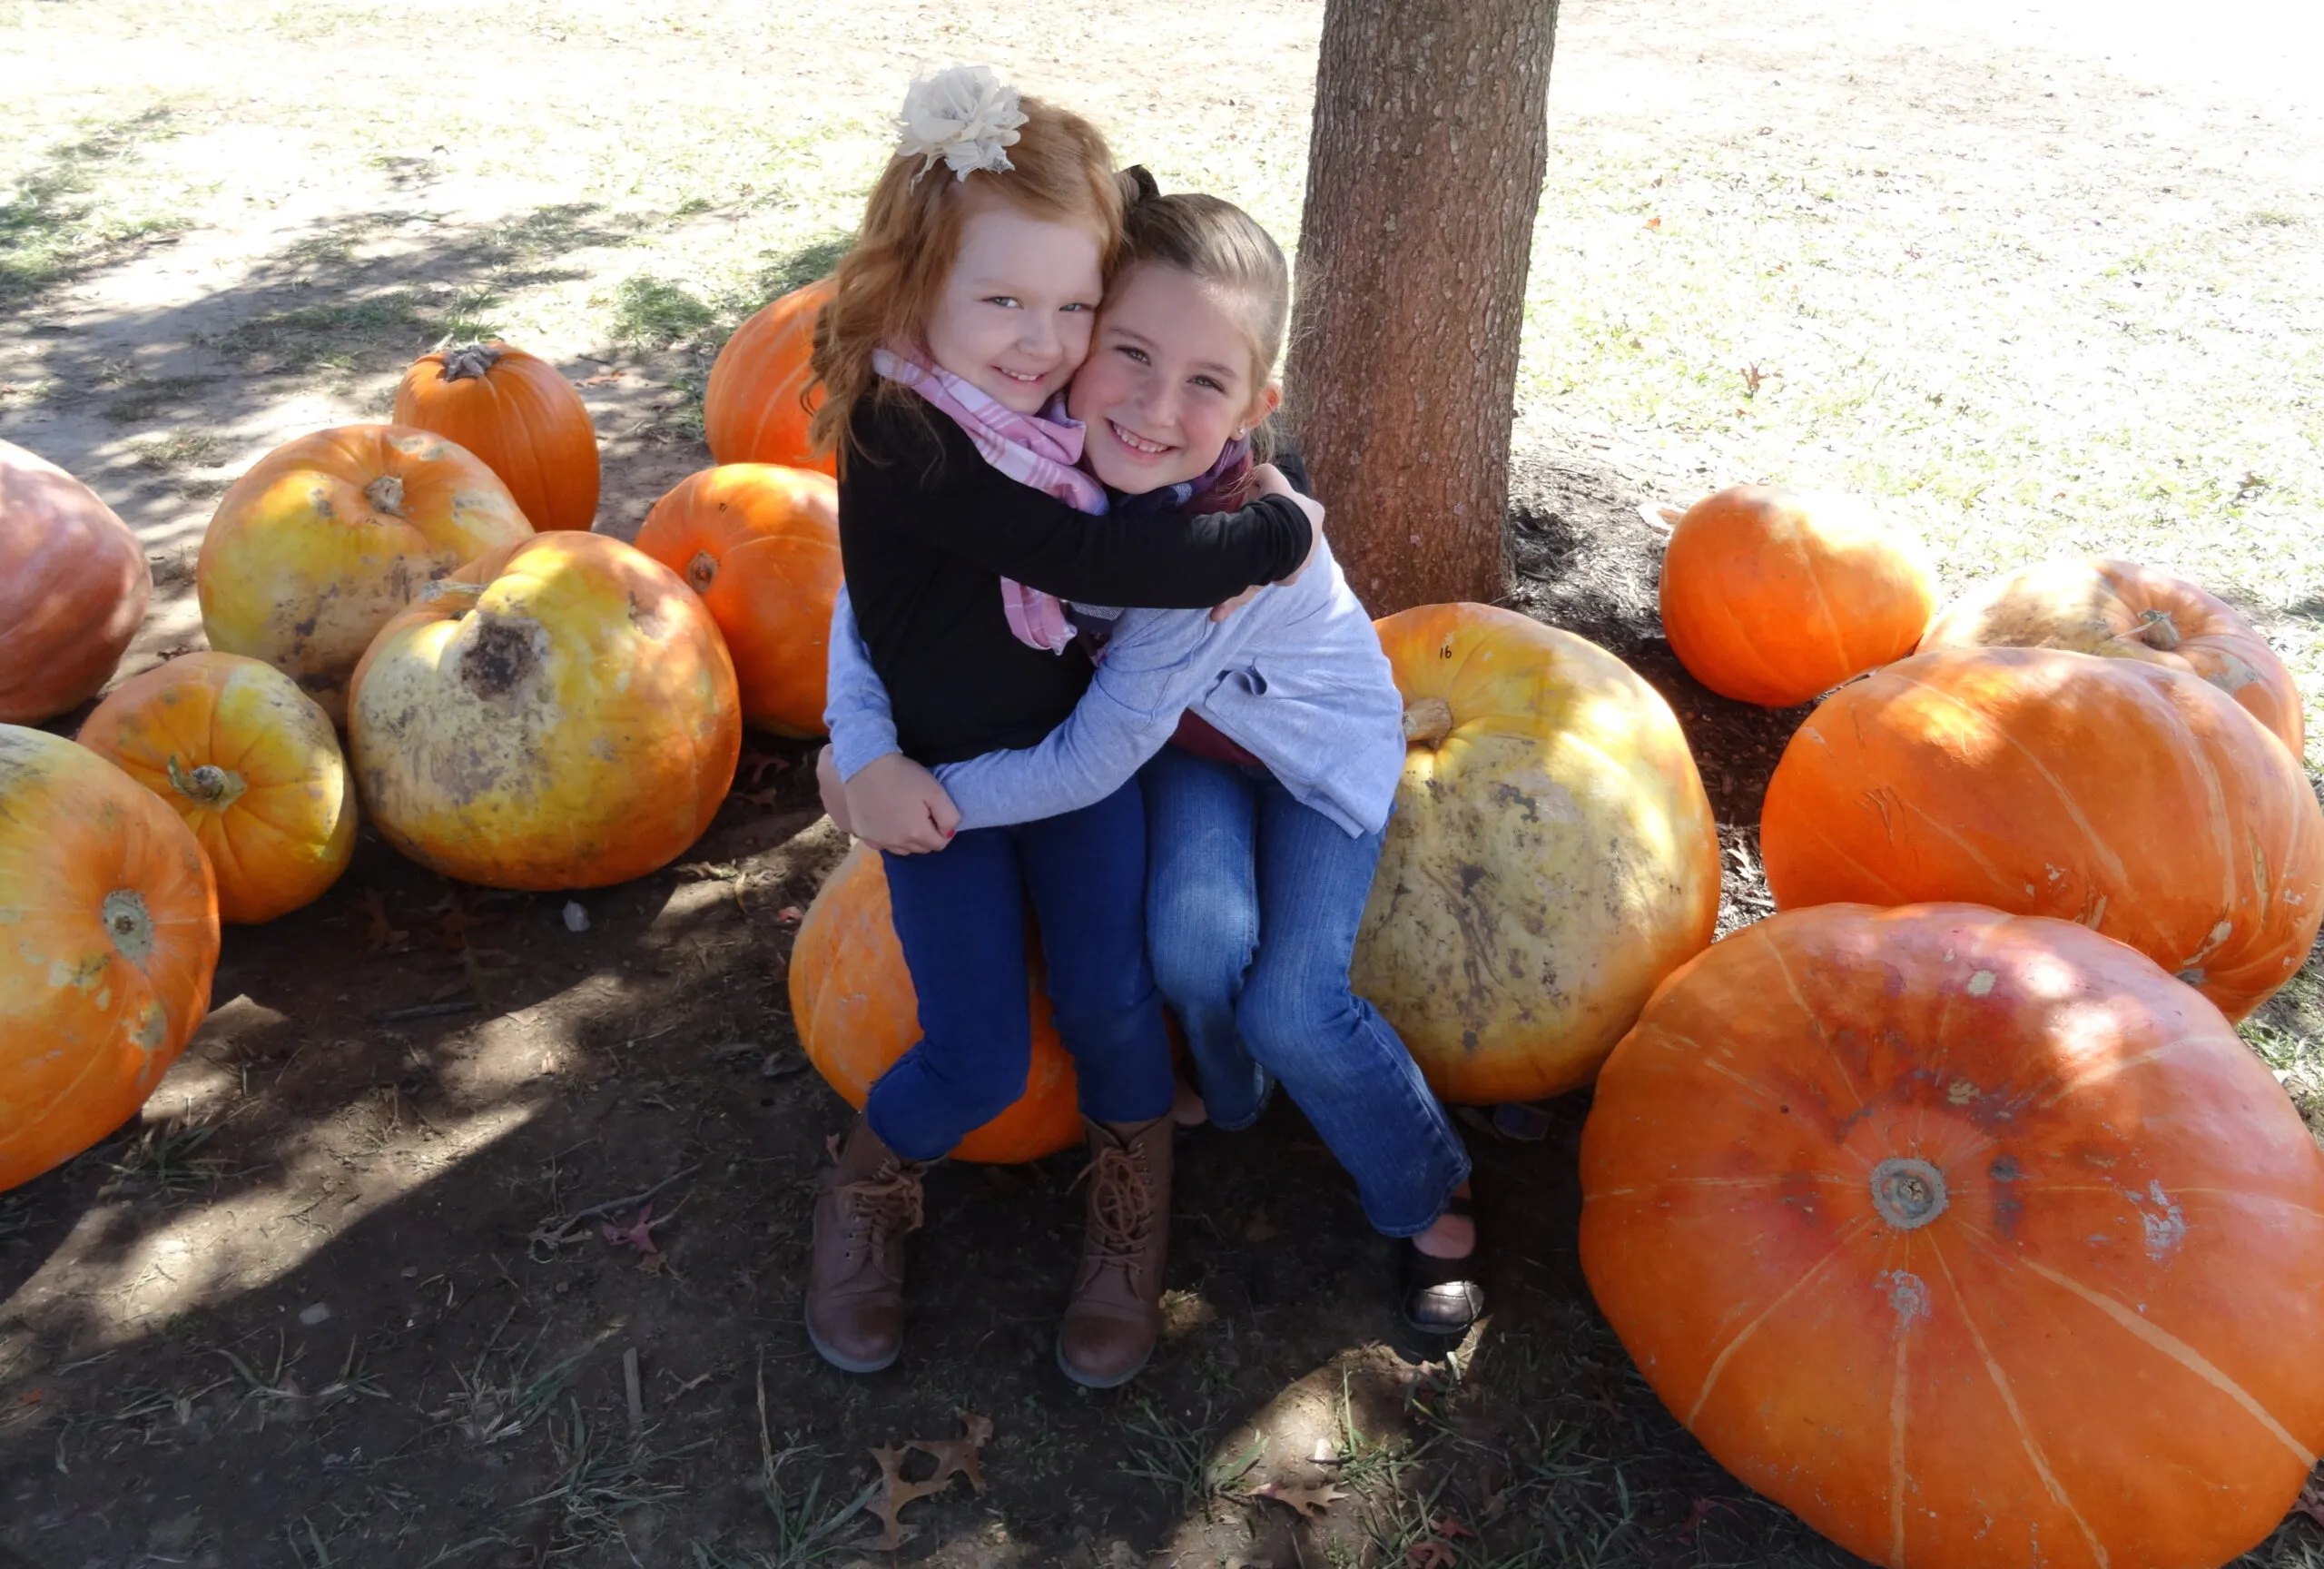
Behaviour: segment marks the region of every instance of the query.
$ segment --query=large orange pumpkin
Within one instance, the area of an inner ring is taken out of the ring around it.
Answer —
[[[2324,814],[2291,756],[2213,686],[2161,666],[2043,648],[1946,649],[1901,661],[1831,696],[1794,735],[1770,782],[1763,807],[1761,852],[1771,891],[1780,909],[1842,901],[1889,904],[1957,899],[2078,922],[2132,945],[2200,990],[2232,1019],[2244,1016],[2296,973],[2324,921]]]
[[[679,573],[702,598],[721,629],[735,665],[744,720],[780,735],[801,737],[823,734],[828,632],[842,575],[837,534],[837,488],[832,478],[819,471],[751,463],[727,465],[688,476],[654,506],[635,538],[636,548]]]
[[[88,1148],[132,1115],[155,1088],[205,1014],[221,943],[212,874],[192,834],[167,806],[115,766],[83,746],[43,732],[0,724],[0,1191],[23,1183]]]
[[[1972,591],[1939,612],[1921,637],[1919,650],[1980,646],[2042,646],[2138,660],[2190,672],[2221,688],[2299,755],[2305,725],[2297,685],[2280,658],[2248,620],[2222,600],[2175,575],[2125,560],[2094,559],[2038,563]]]
[[[1846,679],[1913,652],[1934,607],[1934,577],[1922,548],[1884,526],[1860,500],[1842,496],[1807,497],[1764,486],[1738,486],[1715,493],[1689,508],[1676,525],[1667,548],[1660,587],[1660,613],[1672,649],[1694,678],[1722,696],[1774,708],[1804,703]]]
[[[152,587],[143,549],[131,531],[94,492],[58,467],[20,448],[0,439],[0,723],[35,723],[75,707],[103,686],[142,623]]]
[[[310,903],[334,883],[350,860],[358,824],[353,784],[329,715],[281,671],[247,656],[211,652],[182,656],[126,682],[100,704],[80,730],[79,743],[112,761],[172,806],[195,834],[215,873],[221,917],[234,923],[261,923]]]
[[[354,673],[347,724],[359,790],[373,824],[406,855],[446,875],[499,888],[549,890],[612,884],[655,870],[682,854],[706,829],[730,788],[740,751],[741,727],[733,666],[710,615],[673,572],[610,537],[566,531],[537,536],[492,551],[428,590],[383,628]]]
[[[1779,915],[1730,935],[1669,980],[1601,1071],[1582,1140],[1581,1258],[1595,1298],[1657,1394],[1728,1470],[1855,1554],[1897,1569],[2214,1569],[2268,1536],[2302,1490],[2324,1438],[2324,1161],[2281,1090],[2208,1002],[2128,948],[2067,923],[1941,903],[1886,910],[1839,904]]]
[[[816,455],[808,439],[808,422],[821,401],[821,388],[803,400],[813,379],[809,364],[816,318],[834,288],[828,278],[781,296],[747,319],[719,350],[705,386],[704,406],[704,434],[716,464],[763,463],[836,472],[832,454]]]
[[[526,518],[537,530],[590,528],[601,490],[599,456],[593,422],[576,389],[551,363],[496,340],[424,354],[408,370],[394,397],[393,421],[441,435],[478,457],[507,485]]]
[[[1586,1082],[1664,975],[1711,941],[1721,879],[1714,820],[1692,758],[1669,705],[1620,659],[1585,640],[1500,608],[1460,604],[1416,607],[1374,624],[1406,704],[1407,764],[1362,925],[1353,971],[1355,987],[1393,1023],[1438,1094],[1452,1102],[1534,1100]]]
[[[420,588],[482,554],[534,532],[506,486],[481,460],[442,437],[404,426],[359,424],[320,431],[279,447],[241,477],[223,496],[204,536],[196,575],[204,628],[212,649],[261,658],[290,676],[337,721],[344,718],[348,678],[374,636]]]
[[[826,1080],[852,1106],[862,1108],[874,1081],[921,1038],[914,985],[892,927],[889,893],[880,854],[860,842],[826,882],[798,929],[790,960],[788,985],[793,1016],[806,1053]],[[1035,1159],[1078,1143],[1084,1138],[1072,1061],[1057,1034],[1042,976],[1038,943],[1028,943],[1031,966],[1032,1055],[1027,1091],[1013,1106],[967,1136],[951,1153],[957,1159],[1009,1164]]]

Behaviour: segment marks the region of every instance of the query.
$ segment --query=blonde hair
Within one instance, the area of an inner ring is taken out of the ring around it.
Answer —
[[[923,408],[906,390],[876,375],[872,365],[872,351],[886,345],[924,346],[927,320],[958,256],[963,226],[975,199],[1000,199],[1037,220],[1087,222],[1098,235],[1102,269],[1111,274],[1123,233],[1123,196],[1105,139],[1093,124],[1078,115],[1027,95],[1019,102],[1026,119],[1007,152],[1011,169],[974,171],[959,180],[940,165],[924,173],[918,157],[893,156],[872,191],[857,240],[835,269],[833,292],[816,321],[810,389],[821,386],[824,400],[810,421],[810,440],[817,453],[837,451],[842,467],[851,454],[850,420],[866,396],[898,408]]]
[[[1291,278],[1284,253],[1265,229],[1244,210],[1218,197],[1198,193],[1158,194],[1150,175],[1140,166],[1123,173],[1127,199],[1120,269],[1148,263],[1172,267],[1230,298],[1251,357],[1254,398],[1270,380],[1282,351],[1290,315]],[[1270,419],[1254,430],[1254,449],[1263,459],[1274,445]]]

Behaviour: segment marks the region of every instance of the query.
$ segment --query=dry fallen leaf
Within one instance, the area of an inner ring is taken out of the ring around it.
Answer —
[[[1453,1549],[1443,1541],[1431,1537],[1413,1544],[1407,1550],[1406,1562],[1409,1569],[1451,1569],[1457,1562]]]
[[[1335,1484],[1330,1483],[1310,1485],[1271,1482],[1250,1491],[1250,1496],[1269,1498],[1286,1505],[1305,1517],[1315,1518],[1324,1516],[1330,1505],[1346,1496],[1346,1493]]]
[[[1476,1537],[1478,1534],[1455,1518],[1446,1516],[1434,1519],[1430,1523],[1430,1530],[1433,1534],[1450,1540]]]
[[[901,1508],[914,1500],[943,1492],[955,1474],[966,1477],[977,1493],[984,1490],[980,1451],[993,1435],[991,1419],[962,1410],[963,1436],[952,1439],[908,1441],[900,1446],[873,1448],[870,1452],[881,1468],[883,1492],[865,1507],[885,1524],[880,1537],[864,1544],[879,1550],[892,1551],[903,1545],[916,1531],[901,1524],[898,1516]],[[937,1463],[934,1474],[925,1480],[912,1481],[901,1475],[908,1452],[916,1450],[931,1456]]]
[[[383,896],[376,890],[366,890],[360,900],[361,907],[368,919],[366,949],[375,952],[399,950],[407,942],[409,933],[392,925]]]
[[[652,1219],[653,1205],[649,1202],[641,1207],[635,1220],[627,1228],[618,1228],[609,1222],[601,1223],[601,1231],[606,1241],[633,1248],[642,1255],[658,1254],[660,1250],[651,1236],[652,1228],[657,1223]]]
[[[2303,1490],[2295,1504],[2294,1509],[2319,1525],[2324,1525],[2324,1480],[2312,1479]]]

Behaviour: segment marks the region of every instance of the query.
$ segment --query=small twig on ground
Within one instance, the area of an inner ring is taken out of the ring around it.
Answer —
[[[698,1163],[683,1169],[642,1192],[588,1207],[561,1218],[553,1216],[544,1219],[527,1238],[535,1245],[559,1246],[580,1239],[576,1229],[585,1221],[644,1203],[672,1185],[700,1169]]]
[[[422,1004],[386,1011],[374,1015],[374,1022],[397,1022],[481,1011],[481,1004],[473,998]]]

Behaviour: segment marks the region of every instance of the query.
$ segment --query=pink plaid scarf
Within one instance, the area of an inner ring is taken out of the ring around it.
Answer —
[[[1061,398],[1039,415],[1019,414],[948,370],[881,349],[873,353],[873,368],[880,375],[908,387],[956,422],[967,433],[986,462],[1009,478],[1094,516],[1108,509],[1105,490],[1096,479],[1075,467],[1082,453],[1084,427],[1064,414]],[[1071,642],[1076,632],[1058,598],[1005,577],[1000,579],[1004,613],[1013,636],[1029,646],[1059,654]]]

